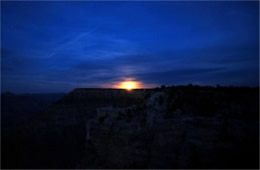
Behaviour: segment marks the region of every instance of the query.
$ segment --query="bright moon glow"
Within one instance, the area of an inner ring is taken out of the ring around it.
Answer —
[[[137,88],[137,83],[134,81],[124,81],[126,82],[122,82],[120,85],[120,88],[125,89],[130,91],[131,90]]]
[[[138,89],[151,88],[156,86],[154,85],[150,85],[152,84],[148,85],[146,83],[146,85],[139,81],[134,80],[130,79],[125,79],[127,80],[116,82],[114,82],[113,85],[110,85],[114,88],[119,89],[124,89],[128,91],[130,91],[134,89]],[[111,86],[107,84],[105,87]]]

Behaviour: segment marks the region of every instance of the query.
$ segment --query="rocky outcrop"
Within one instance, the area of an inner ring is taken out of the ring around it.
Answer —
[[[2,141],[4,158],[3,163],[3,167],[10,168],[74,168],[85,153],[85,144],[87,127],[84,126],[90,119],[95,117],[96,113],[96,108],[103,107],[127,107],[143,101],[145,90],[135,90],[130,93],[124,90],[108,89],[75,89],[60,100],[49,107],[34,119],[23,124],[18,127],[4,136]]]
[[[71,168],[146,168],[182,168],[258,168],[259,152],[259,100],[257,88],[233,88],[220,87],[216,88],[192,86],[177,86],[158,89],[128,91],[111,89],[76,89],[51,106],[40,116],[3,137],[2,144],[3,168]]]
[[[259,145],[258,132],[259,121],[252,119],[247,120],[237,119],[237,116],[233,117],[216,114],[209,116],[187,114],[179,108],[169,113],[168,110],[169,103],[177,100],[178,96],[170,96],[170,91],[165,90],[153,93],[144,103],[126,108],[102,108],[98,109],[98,116],[88,124],[88,139],[86,142],[87,148],[92,148],[92,158],[94,154],[95,161],[91,161],[87,158],[83,159],[81,166],[84,166],[84,162],[90,164],[97,168],[179,168],[250,168],[258,166],[258,153]],[[240,107],[244,107],[242,103]],[[232,113],[232,109],[228,112]]]

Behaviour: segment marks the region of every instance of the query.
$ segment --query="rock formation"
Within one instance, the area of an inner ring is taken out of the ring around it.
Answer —
[[[259,101],[257,88],[234,88],[220,87],[216,88],[192,86],[180,86],[145,90],[135,90],[131,91],[107,89],[76,89],[52,106],[43,114],[32,122],[23,126],[5,138],[4,143],[5,167],[26,168],[161,168],[258,168],[259,134]],[[13,155],[7,153],[18,153]]]

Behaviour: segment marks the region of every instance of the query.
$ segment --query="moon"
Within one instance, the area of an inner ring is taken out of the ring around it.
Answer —
[[[125,89],[129,91],[130,91],[137,88],[137,83],[134,81],[125,81],[120,84],[120,88]]]

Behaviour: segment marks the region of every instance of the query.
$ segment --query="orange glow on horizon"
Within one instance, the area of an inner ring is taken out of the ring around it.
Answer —
[[[125,89],[129,91],[133,90],[131,89],[136,89],[137,87],[137,83],[134,81],[125,81],[121,83],[120,84],[119,88]]]
[[[105,88],[111,88],[120,89],[124,89],[128,91],[130,91],[134,89],[138,89],[153,88],[157,86],[154,84],[144,84],[140,81],[137,81],[133,79],[128,78],[130,79],[124,79],[126,80],[118,81],[104,84],[100,87]]]
[[[118,84],[113,87],[116,88],[125,89],[129,91],[130,91],[134,89],[143,88],[142,83],[135,81],[122,81],[124,82],[119,82]]]

